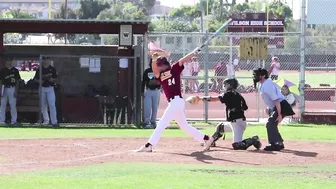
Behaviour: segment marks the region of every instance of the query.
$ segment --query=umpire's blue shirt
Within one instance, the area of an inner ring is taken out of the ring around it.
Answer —
[[[274,82],[269,78],[268,77],[261,85],[260,90],[260,94],[263,99],[264,103],[269,107],[267,108],[273,109],[275,106],[275,102],[273,102],[277,100],[281,101],[285,99],[285,98],[280,91],[280,90]]]

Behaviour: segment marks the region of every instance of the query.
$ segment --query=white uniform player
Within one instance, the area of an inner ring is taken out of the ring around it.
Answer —
[[[8,58],[6,62],[6,67],[2,69],[1,68],[0,75],[1,85],[0,83],[1,91],[1,97],[0,118],[0,124],[5,124],[6,118],[6,110],[7,104],[9,101],[11,116],[11,124],[14,125],[17,123],[17,115],[16,100],[18,88],[18,83],[21,78],[18,69],[16,69],[13,65],[13,60],[12,58]]]
[[[155,53],[152,58],[152,67],[155,77],[159,79],[163,90],[169,103],[163,115],[159,121],[156,128],[153,133],[148,142],[139,149],[138,152],[152,152],[153,146],[156,146],[159,141],[161,135],[166,127],[168,127],[170,122],[174,119],[182,130],[187,133],[200,142],[204,142],[207,144],[211,144],[214,139],[204,134],[200,131],[193,127],[187,123],[184,111],[185,106],[185,102],[182,97],[181,90],[181,73],[184,68],[184,63],[190,60],[200,49],[196,49],[196,50],[189,54],[172,65],[169,63],[165,57],[159,57]]]
[[[57,119],[56,106],[55,91],[54,93],[55,80],[56,80],[58,76],[55,68],[50,65],[50,58],[46,57],[43,59],[42,66],[42,81],[41,96],[42,110],[43,120],[43,124],[48,125],[51,118],[51,123],[53,127],[58,127]],[[39,82],[40,75],[40,71],[41,70],[37,69],[34,79],[35,81]],[[50,118],[49,120],[48,108],[49,107],[50,114]]]

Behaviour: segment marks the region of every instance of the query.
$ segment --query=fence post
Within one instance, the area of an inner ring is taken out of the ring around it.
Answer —
[[[235,78],[235,72],[233,62],[233,48],[232,44],[233,46],[232,35],[230,32],[229,36],[230,46],[229,52],[230,50],[229,61],[230,70],[232,68],[233,70],[232,75],[233,73],[232,77]]]
[[[300,117],[304,114],[305,110],[304,92],[305,82],[305,41],[306,23],[306,0],[302,0],[301,24],[300,41]]]
[[[43,55],[40,55],[39,60],[39,69],[38,67],[39,71],[39,123],[41,126],[42,122],[42,67]]]
[[[145,72],[144,71],[148,66],[149,68],[149,62],[148,57],[149,59],[149,51],[148,47],[149,41],[148,39],[149,35],[147,31],[143,36],[143,40],[142,45],[143,45],[142,52],[143,57],[142,58],[142,63],[140,67],[141,69],[141,74]],[[140,119],[144,121],[144,98],[143,94],[140,99],[141,100],[140,104],[141,102]],[[141,79],[142,81],[142,78]]]
[[[134,85],[133,90],[134,97],[133,100],[132,109],[134,117],[133,118],[134,123],[136,126],[140,126],[141,122],[141,103],[142,99],[141,92],[141,87],[142,73],[143,73],[141,69],[141,61],[140,61],[142,50],[141,51],[141,46],[137,45],[135,45],[134,48],[134,58],[133,62],[134,66],[133,67],[134,69],[133,74],[134,72],[133,81],[134,82],[133,85]]]
[[[208,75],[209,67],[208,69],[209,63],[209,51],[208,44],[207,44],[204,49],[204,53],[205,57],[204,58],[204,90],[204,95],[207,96],[209,95],[209,86],[208,79],[209,79]],[[208,101],[205,101],[204,104],[204,118],[206,123],[208,123]],[[208,32],[206,29],[205,37],[205,41],[208,40]]]

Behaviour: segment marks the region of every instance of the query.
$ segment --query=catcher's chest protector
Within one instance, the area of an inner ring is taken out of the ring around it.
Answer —
[[[223,96],[224,102],[226,106],[226,113],[227,121],[232,121],[236,119],[245,118],[243,104],[244,104],[243,99],[239,93],[228,91],[230,92],[226,92]]]

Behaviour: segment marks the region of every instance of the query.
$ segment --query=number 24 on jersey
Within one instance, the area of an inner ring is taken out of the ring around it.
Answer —
[[[175,85],[175,79],[173,77],[172,79],[168,79],[168,86]]]

